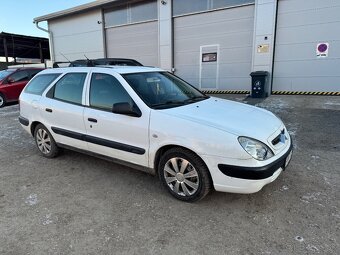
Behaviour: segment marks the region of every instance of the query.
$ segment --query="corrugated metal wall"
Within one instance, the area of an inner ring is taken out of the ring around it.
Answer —
[[[200,64],[201,60],[200,51],[200,46],[213,45],[219,45],[218,66],[218,74],[216,88],[222,90],[249,90],[252,55],[253,36],[254,24],[254,5],[239,7],[198,14],[179,17],[174,17],[174,65],[176,69],[176,74],[199,88],[200,80]]]
[[[339,69],[340,63],[340,0],[279,0],[278,14],[277,34],[274,67],[273,91],[319,91],[323,92],[330,91],[340,91],[340,73]],[[330,43],[329,54],[327,58],[318,59],[316,55],[316,48],[318,43]]]
[[[158,66],[159,64],[158,51],[159,53],[158,32],[158,21],[149,22],[137,24],[132,24],[110,28],[106,29],[107,56],[117,58],[131,58],[135,59],[144,65],[149,66]]]

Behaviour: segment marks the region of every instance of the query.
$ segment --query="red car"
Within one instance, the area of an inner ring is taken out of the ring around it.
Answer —
[[[0,108],[4,106],[8,102],[18,101],[21,92],[30,79],[34,77],[38,73],[44,69],[42,68],[12,68],[0,71]]]

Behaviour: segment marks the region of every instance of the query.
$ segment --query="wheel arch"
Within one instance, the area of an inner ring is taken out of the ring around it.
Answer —
[[[155,154],[153,165],[156,175],[158,174],[158,165],[160,161],[162,155],[167,151],[174,148],[179,148],[187,150],[193,153],[199,158],[200,158],[207,168],[208,169],[208,173],[210,177],[210,178],[212,182],[212,177],[210,171],[210,170],[206,163],[196,152],[189,148],[183,146],[172,144],[168,144],[170,145],[165,145],[159,148]]]
[[[33,121],[30,127],[30,131],[32,136],[34,137],[34,133],[35,129],[37,126],[38,125],[40,124],[43,125],[41,122],[37,121]]]

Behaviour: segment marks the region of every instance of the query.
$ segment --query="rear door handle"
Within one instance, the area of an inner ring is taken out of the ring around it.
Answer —
[[[97,119],[92,118],[88,118],[88,121],[91,122],[97,123]]]
[[[48,108],[46,108],[45,111],[51,113],[53,112],[52,109]]]

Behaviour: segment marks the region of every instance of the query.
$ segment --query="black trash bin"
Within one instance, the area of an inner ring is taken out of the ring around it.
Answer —
[[[249,75],[252,77],[252,81],[251,96],[254,98],[261,98],[268,97],[269,89],[269,82],[268,84],[269,73],[266,71],[255,71],[257,72],[253,72]]]

